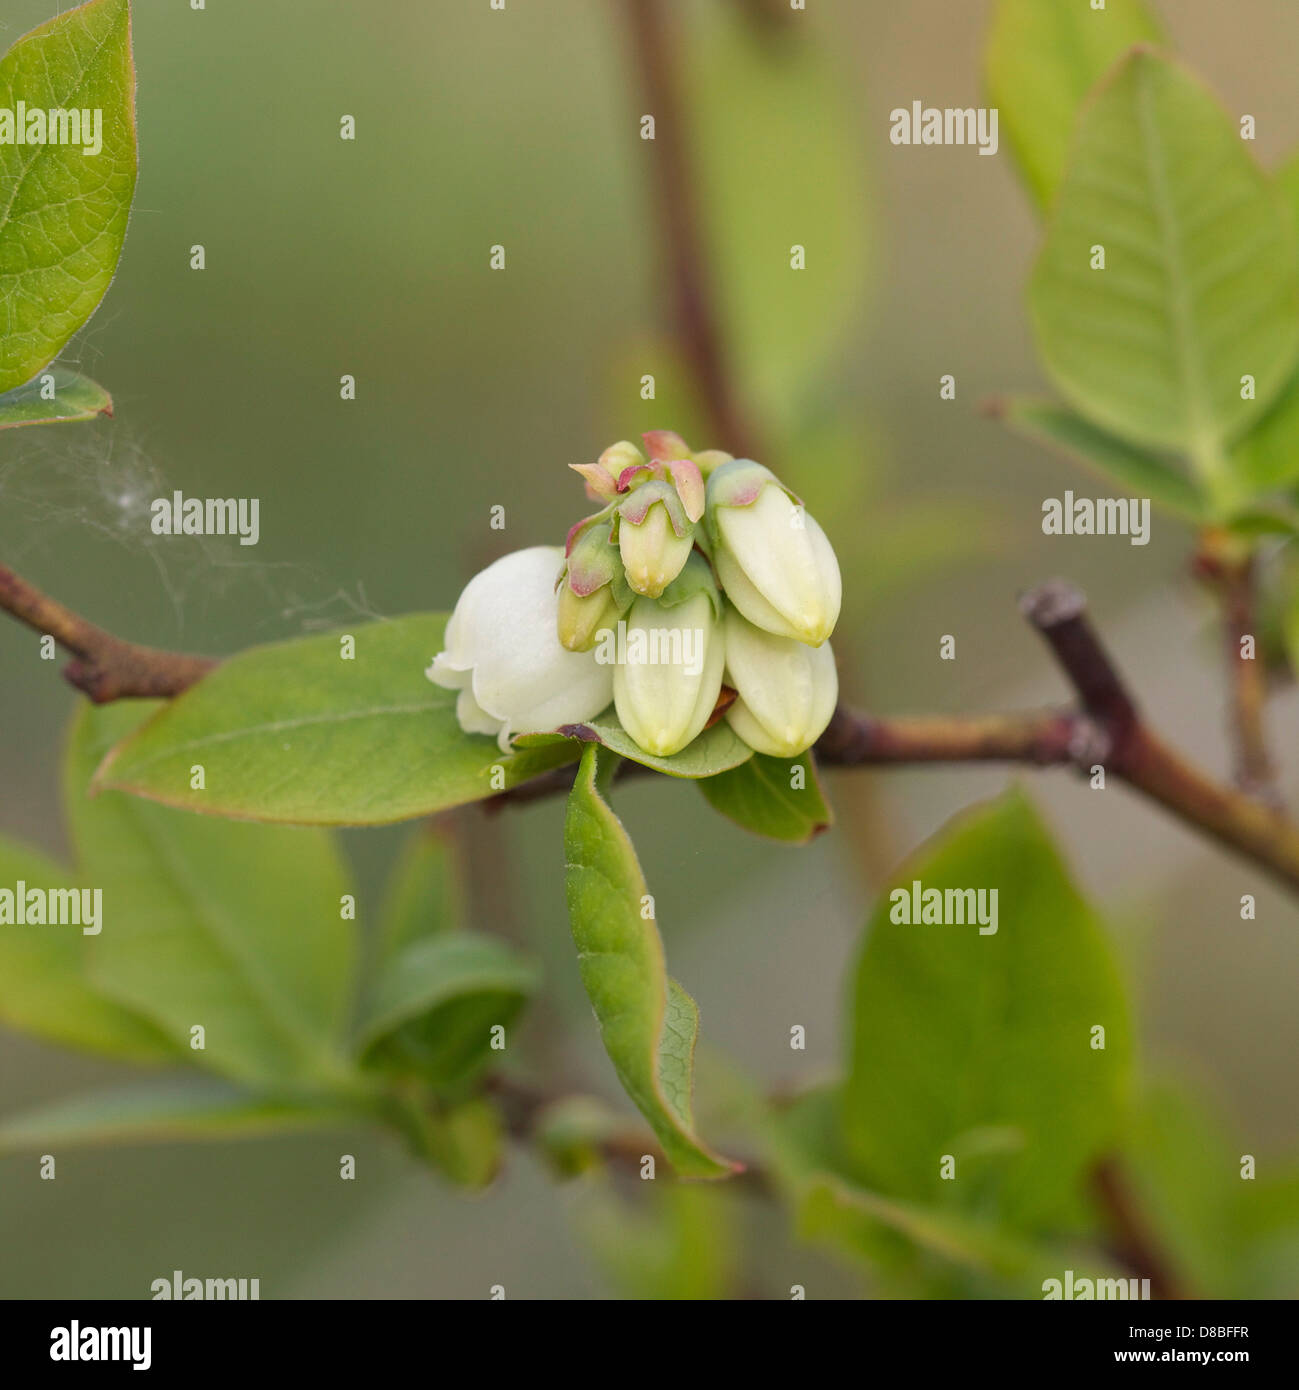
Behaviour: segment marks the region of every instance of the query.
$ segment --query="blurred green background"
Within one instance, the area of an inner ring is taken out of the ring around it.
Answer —
[[[728,446],[672,414],[673,365],[640,115],[645,108],[621,6],[584,0],[344,3],[136,0],[142,174],[123,262],[106,302],[67,354],[114,393],[114,421],[0,435],[0,556],[74,609],[133,639],[214,653],[367,617],[449,606],[472,571],[503,550],[561,538],[583,499],[566,467],[645,427],[680,428],[696,446]],[[841,549],[850,580],[837,646],[846,692],[878,712],[969,711],[1055,701],[1065,693],[1013,605],[1019,590],[1058,573],[1079,582],[1136,692],[1168,736],[1218,772],[1227,769],[1222,675],[1203,603],[1186,576],[1187,534],[1157,515],[1151,545],[1040,534],[1042,498],[1096,490],[1076,467],[1016,440],[977,411],[985,395],[1040,385],[1022,299],[1039,232],[1007,152],[890,146],[888,112],[899,104],[978,105],[988,6],[963,0],[815,4],[813,14],[756,23],[739,0],[692,0],[671,10],[697,106],[728,128],[730,159],[697,148],[721,259],[723,274],[770,276],[773,303],[791,292],[781,248],[804,242],[828,312],[740,360],[756,429]],[[484,1197],[455,1195],[379,1135],[360,1135],[68,1153],[54,1182],[36,1182],[30,1158],[0,1159],[0,1296],[147,1296],[150,1280],[172,1272],[261,1278],[262,1297],[481,1297],[497,1282],[514,1298],[626,1293],[584,1230],[600,1220],[598,1195],[552,1185],[522,1153]],[[636,783],[618,801],[656,895],[673,969],[700,1002],[704,1043],[774,1086],[808,1083],[839,1057],[844,977],[877,876],[957,809],[1005,784],[998,769],[877,772],[830,783],[858,811],[805,851],[775,851],[717,819],[689,787]],[[1299,916],[1261,877],[1119,791],[1099,798],[1065,774],[1026,775],[1082,882],[1110,912],[1132,965],[1145,1055],[1206,1082],[1250,1153],[1299,1143],[1292,1061],[1298,1047]],[[563,905],[560,803],[520,809],[472,835],[478,926],[528,944],[546,963],[546,990],[520,1042],[576,1088],[618,1096],[577,977]],[[1299,10],[1286,0],[1157,4],[1180,53],[1236,110],[1258,117],[1257,154],[1270,167],[1299,143]],[[0,623],[0,830],[63,851],[54,767],[74,699],[24,628]],[[854,1277],[789,1241],[781,1214],[732,1196],[744,1291],[853,1292]],[[116,1079],[116,1069],[0,1034],[0,1112]],[[148,502],[172,491],[261,498],[261,544],[150,536]],[[376,896],[408,826],[346,835],[364,895]],[[1271,708],[1273,746],[1299,793],[1299,709],[1288,691]],[[7,0],[0,46],[49,17],[52,0]],[[760,150],[785,138],[784,162],[816,196],[768,184]],[[640,400],[641,372],[660,377],[660,401]],[[341,1152],[358,1155],[358,1180],[338,1181]],[[1258,921],[1238,920],[1243,892],[1259,895]],[[806,1025],[807,1052],[788,1050],[790,1024]],[[938,660],[941,635],[957,636],[957,661]],[[341,374],[357,376],[357,400],[339,401]],[[358,119],[355,143],[337,138],[344,112]],[[493,243],[507,247],[504,273],[487,269]],[[942,374],[956,375],[957,400],[939,401]],[[506,505],[505,533],[487,527],[495,503]],[[206,247],[207,270],[189,270],[193,244]]]

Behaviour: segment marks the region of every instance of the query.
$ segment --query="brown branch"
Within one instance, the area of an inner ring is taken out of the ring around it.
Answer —
[[[853,767],[990,761],[1078,767],[1086,772],[1097,764],[1180,819],[1263,867],[1292,890],[1299,890],[1299,827],[1278,811],[1235,789],[1220,784],[1168,747],[1145,723],[1086,617],[1083,594],[1060,580],[1031,591],[1021,602],[1022,611],[1046,642],[1079,697],[1080,709],[999,715],[877,718],[839,707],[815,748],[818,760],[826,766]],[[488,808],[534,800],[568,789],[574,773],[562,767],[488,800]]]
[[[1091,1172],[1091,1190],[1110,1230],[1115,1254],[1140,1277],[1150,1280],[1150,1294],[1154,1299],[1171,1300],[1185,1299],[1191,1296],[1167,1258],[1159,1241],[1149,1227],[1118,1160],[1111,1155],[1097,1162]]]
[[[739,456],[754,456],[755,443],[733,387],[727,364],[719,317],[713,300],[697,192],[670,35],[661,0],[624,0],[632,44],[632,61],[640,76],[645,107],[655,120],[655,138],[648,142],[653,175],[651,199],[660,227],[659,242],[666,259],[676,333],[716,441]]]
[[[1192,565],[1194,573],[1213,591],[1222,612],[1224,652],[1230,683],[1230,713],[1237,758],[1235,783],[1243,791],[1277,808],[1282,805],[1266,740],[1264,717],[1267,698],[1267,681],[1264,661],[1257,649],[1252,659],[1244,654],[1245,638],[1257,646],[1257,567],[1255,554],[1241,548],[1239,542],[1213,531],[1204,532]]]
[[[130,643],[107,633],[40,592],[6,567],[0,565],[0,606],[38,633],[51,636],[75,658],[63,669],[65,678],[97,704],[123,698],[165,698],[181,693],[217,664],[210,658],[163,651]]]

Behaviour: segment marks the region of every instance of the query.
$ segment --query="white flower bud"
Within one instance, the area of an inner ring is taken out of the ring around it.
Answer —
[[[688,745],[703,729],[717,703],[725,660],[723,631],[716,619],[712,600],[706,593],[698,592],[669,608],[649,598],[638,598],[628,614],[614,669],[613,686],[616,711],[625,730],[647,753],[669,757]]]
[[[443,688],[460,690],[456,716],[465,732],[495,735],[502,751],[509,752],[512,734],[545,731],[593,718],[609,704],[613,693],[612,670],[596,661],[594,654],[565,651],[557,635],[558,599],[554,584],[564,562],[563,548],[542,546],[511,552],[475,575],[461,594],[445,630],[445,645],[425,674]]]
[[[713,559],[718,578],[727,596],[752,623],[771,633],[817,646],[831,634],[839,616],[842,594],[841,574],[833,548],[819,524],[791,499],[769,471],[744,459],[719,466],[708,481],[710,523],[715,540]]]
[[[633,492],[620,509],[618,532],[620,553],[628,583],[636,593],[657,599],[680,573],[694,548],[694,529],[673,486],[664,480],[644,483]]]
[[[727,681],[738,693],[725,715],[735,733],[758,752],[780,757],[793,757],[809,748],[825,729],[837,704],[838,686],[835,663],[829,643],[814,647],[797,640],[776,636],[753,625],[734,608],[728,608],[725,620]]]

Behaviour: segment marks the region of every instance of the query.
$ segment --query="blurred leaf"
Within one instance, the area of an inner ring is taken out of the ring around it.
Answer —
[[[409,835],[389,876],[379,930],[381,953],[387,957],[419,939],[459,927],[464,917],[464,902],[454,842],[435,824],[424,824]]]
[[[336,1083],[349,1077],[341,1046],[353,989],[356,947],[351,923],[340,916],[347,881],[333,839],[323,832],[264,827],[189,816],[113,792],[89,800],[84,789],[103,752],[149,713],[149,706],[125,702],[99,707],[82,705],[71,732],[64,791],[81,882],[103,889],[103,930],[94,940],[89,969],[96,985],[157,1024],[182,1047],[188,1060],[236,1080],[274,1086],[300,1081]],[[197,1024],[205,1029],[205,1049],[190,1050],[190,1029]]]
[[[474,1190],[484,1188],[495,1178],[502,1162],[504,1138],[499,1114],[491,1103],[481,1097],[474,1097],[447,1109],[431,1119],[426,1131],[429,1158],[448,1180],[459,1186]]]
[[[803,1187],[797,1205],[797,1233],[801,1240],[828,1244],[869,1263],[890,1263],[896,1259],[895,1241],[900,1238],[917,1252],[1005,1283],[1018,1296],[1041,1294],[1042,1280],[1064,1273],[1060,1257],[987,1223],[974,1220],[956,1211],[930,1208],[868,1192],[829,1174],[816,1174]]]
[[[1299,372],[1291,376],[1278,396],[1255,426],[1236,443],[1232,451],[1232,469],[1250,495],[1286,488],[1299,481]]]
[[[10,1027],[54,1042],[136,1062],[177,1061],[182,1055],[179,1048],[145,1020],[98,992],[86,974],[92,939],[77,925],[0,925],[0,1020]],[[18,883],[43,889],[74,889],[71,874],[31,848],[0,838],[0,888],[17,892]]]
[[[625,1091],[654,1129],[671,1163],[685,1177],[721,1177],[735,1167],[709,1150],[692,1131],[693,1058],[699,1017],[693,1000],[666,973],[662,940],[654,919],[642,916],[650,897],[630,839],[603,796],[617,762],[592,744],[586,747],[568,803],[565,831],[567,901],[583,983],[596,1015],[606,1049]]]
[[[740,1240],[733,1193],[715,1186],[643,1184],[647,1190],[635,1204],[603,1191],[592,1195],[580,1218],[583,1232],[602,1268],[628,1298],[654,1301],[717,1300],[735,1297],[735,1284],[740,1265]]]
[[[1187,521],[1201,522],[1206,519],[1206,505],[1196,485],[1171,461],[1148,454],[1097,428],[1067,407],[1041,400],[1013,397],[996,403],[996,415],[1017,433],[1036,442],[1050,445],[1105,479],[1116,481],[1131,495],[1150,498],[1152,502]]]
[[[1110,0],[1103,10],[1061,0],[997,0],[987,47],[986,72],[989,102],[996,108],[1025,183],[1040,206],[1049,205],[1061,181],[1078,112],[1090,90],[1129,47],[1138,42],[1159,42],[1163,36],[1141,0]]]
[[[948,1207],[923,1206],[859,1187],[847,1175],[842,1133],[843,1087],[837,1083],[814,1087],[768,1113],[760,1127],[763,1152],[778,1182],[785,1188],[793,1208],[799,1238],[848,1255],[911,1296],[992,1291],[985,1281],[995,1281],[1000,1292],[1040,1296],[1042,1278],[1057,1276],[1068,1264],[1059,1253]],[[967,1281],[952,1288],[952,1279]]]
[[[855,983],[850,1073],[844,1092],[843,1130],[847,1152],[864,1185],[898,1198],[1000,1209],[1003,1219],[1028,1226],[1058,1219],[1074,1207],[1083,1169],[1114,1135],[1125,1090],[1130,1045],[1125,1002],[1107,942],[1090,909],[1074,888],[1034,808],[1017,789],[953,822],[898,875],[896,892],[906,897],[908,916],[914,881],[924,889],[997,891],[997,931],[983,936],[978,925],[902,924],[903,907],[884,892],[871,917]],[[939,1177],[943,1155],[957,1158],[955,1182]],[[1105,1049],[1092,1049],[1091,1029],[1105,1027]],[[1020,1139],[1017,1151],[1004,1153],[1006,1131]]]
[[[1123,1156],[1135,1200],[1192,1296],[1207,1298],[1293,1298],[1299,1289],[1299,1170],[1292,1159],[1283,1163],[1256,1153],[1257,1177],[1248,1180],[1241,1178],[1241,1154],[1252,1149],[1232,1135],[1221,1114],[1196,1089],[1182,1082],[1160,1081],[1141,1094]]]
[[[625,732],[611,707],[605,715],[568,728],[581,731],[584,742],[596,742],[621,756],[671,776],[690,779],[706,778],[738,766],[754,755],[723,719],[701,733],[685,749],[664,758],[646,752]],[[515,740],[517,746],[538,751],[555,745],[560,736],[553,734],[522,735]],[[564,739],[573,750],[580,750],[581,744]]]
[[[830,826],[834,817],[823,796],[814,761],[809,752],[792,760],[757,754],[739,767],[700,781],[698,785],[711,805],[743,828],[774,839],[798,844],[806,843]],[[799,790],[792,787],[793,769],[802,768],[804,785]]]
[[[537,984],[537,970],[501,942],[474,933],[457,931],[415,940],[384,964],[366,1003],[358,1033],[358,1050],[365,1063],[412,1071],[432,1086],[444,1087],[463,1080],[483,1066],[491,1056],[491,1028],[509,1024]]]
[[[1188,1089],[1163,1082],[1144,1091],[1133,1108],[1133,1122],[1123,1152],[1124,1171],[1132,1185],[1134,1197],[1159,1242],[1197,1297],[1232,1297],[1232,1268],[1241,1242],[1235,1205],[1246,1183],[1242,1182],[1219,1121]]]
[[[411,818],[484,797],[579,755],[574,743],[552,744],[526,753],[502,754],[493,739],[462,732],[455,716],[456,693],[430,683],[423,672],[441,646],[445,615],[417,615],[364,626],[355,632],[355,659],[342,660],[339,633],[250,648],[230,658],[112,751],[96,775],[96,789],[119,788],[170,805],[217,816],[305,824],[376,824]],[[191,766],[204,766],[206,790],[190,790]],[[491,785],[494,767],[502,768],[501,786]]]
[[[624,1121],[603,1101],[587,1095],[575,1095],[562,1098],[545,1106],[535,1119],[532,1140],[559,1177],[569,1178],[598,1167],[603,1163],[602,1145],[624,1128]]]
[[[260,1136],[321,1125],[355,1124],[359,1114],[326,1100],[317,1105],[308,1100],[260,1095],[207,1079],[199,1078],[182,1081],[137,1083],[43,1104],[0,1121],[0,1154],[120,1143],[135,1144],[186,1141],[209,1141]]]
[[[107,391],[91,380],[65,368],[53,367],[28,384],[0,395],[0,430],[46,423],[86,421],[102,414],[112,415],[112,401]],[[43,378],[48,375],[53,380],[54,400],[43,399]]]
[[[857,136],[853,102],[827,35],[801,24],[787,26],[778,37],[758,32],[738,11],[691,15],[692,32],[682,51],[687,115],[707,237],[710,271],[717,286],[729,353],[745,398],[760,403],[769,428],[785,431],[799,413],[804,394],[819,381],[834,350],[859,309],[866,278],[867,215],[864,182],[865,156]],[[791,247],[805,247],[805,269],[791,270]],[[728,440],[712,440],[712,447],[729,448]]]
[[[92,0],[39,26],[17,42],[0,62],[0,110],[14,111],[20,99],[30,113],[62,109],[102,113],[102,149],[91,155],[91,144],[0,144],[0,189],[5,190],[0,225],[0,301],[6,308],[0,323],[0,393],[22,386],[48,364],[96,309],[111,282],[125,238],[137,167],[134,101],[135,78],[130,39],[130,14],[127,0]]]
[[[1141,50],[1123,62],[1084,115],[1030,292],[1030,307],[1041,354],[1059,389],[1088,419],[1134,444],[1186,451],[1205,482],[1226,496],[1230,491],[1223,455],[1226,444],[1251,424],[1287,381],[1299,346],[1299,312],[1294,235],[1276,192],[1245,150],[1233,124],[1207,90],[1181,67]],[[1088,268],[1093,244],[1106,246],[1106,269]],[[1243,374],[1256,378],[1256,401],[1240,399]]]

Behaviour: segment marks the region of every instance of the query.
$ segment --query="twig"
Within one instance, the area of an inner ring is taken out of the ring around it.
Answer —
[[[1026,596],[1022,609],[1047,642],[1081,699],[1081,711],[961,717],[905,717],[881,719],[839,708],[815,750],[823,764],[845,767],[946,762],[1006,761],[1038,765],[1100,765],[1180,818],[1261,865],[1292,889],[1299,889],[1299,828],[1277,810],[1215,781],[1167,747],[1143,722],[1085,617],[1085,602],[1079,591],[1057,580]],[[98,704],[121,698],[175,696],[216,666],[211,658],[173,653],[129,643],[101,630],[0,566],[0,606],[38,632],[51,635],[77,658],[63,672],[69,681]],[[569,788],[573,770],[562,767],[485,801],[489,809],[536,800]],[[625,775],[643,775],[634,763]]]
[[[1026,594],[1020,608],[1048,645],[1080,698],[1080,710],[979,716],[877,718],[839,707],[814,750],[821,764],[843,767],[996,761],[1042,766],[1071,764],[1086,772],[1098,765],[1184,821],[1264,867],[1292,890],[1299,890],[1299,827],[1277,810],[1217,782],[1163,743],[1146,725],[1086,617],[1083,594],[1060,580]],[[572,771],[561,767],[532,783],[498,794],[488,805],[527,801],[568,789]]]
[[[1111,1231],[1115,1251],[1125,1264],[1141,1277],[1149,1279],[1151,1297],[1162,1300],[1184,1299],[1190,1296],[1168,1261],[1160,1243],[1149,1228],[1118,1160],[1111,1156],[1098,1161],[1091,1172],[1092,1191]]]
[[[75,658],[63,669],[65,678],[97,704],[123,698],[165,698],[181,693],[217,664],[212,658],[163,651],[130,643],[109,634],[40,592],[6,567],[0,565],[0,606],[41,635],[51,636]]]
[[[640,75],[647,112],[655,117],[655,139],[649,143],[653,172],[652,204],[660,225],[660,243],[666,259],[678,339],[707,414],[713,438],[737,456],[754,456],[754,440],[735,393],[727,366],[720,322],[712,296],[699,208],[669,34],[661,0],[625,0],[632,43],[632,60]]]
[[[1275,770],[1268,751],[1264,723],[1267,689],[1265,664],[1260,652],[1251,657],[1245,654],[1246,641],[1257,643],[1257,567],[1254,553],[1240,550],[1239,544],[1212,531],[1205,532],[1193,561],[1193,572],[1213,590],[1222,610],[1224,653],[1229,675],[1231,720],[1237,756],[1236,783],[1240,789],[1278,809],[1282,804],[1275,778]]]

